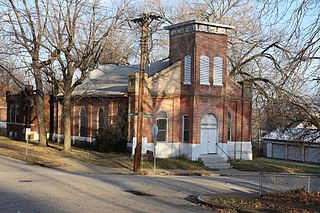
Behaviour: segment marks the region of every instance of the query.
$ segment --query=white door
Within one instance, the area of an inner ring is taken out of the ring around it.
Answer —
[[[217,124],[216,119],[212,114],[208,114],[204,116],[201,121],[201,142],[202,152],[205,153],[216,153],[217,133]]]

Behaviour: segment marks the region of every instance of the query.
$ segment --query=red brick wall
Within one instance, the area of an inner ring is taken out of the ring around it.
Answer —
[[[145,96],[144,112],[147,114],[151,114],[154,116],[151,118],[145,118],[143,119],[144,125],[144,132],[143,136],[144,136],[148,137],[148,141],[150,142],[152,138],[151,130],[154,123],[155,125],[156,121],[156,116],[158,112],[163,110],[167,113],[168,119],[168,142],[177,142],[181,141],[181,130],[182,116],[180,112],[180,98],[178,97],[165,97],[147,96],[146,98]]]
[[[151,129],[152,125],[156,122],[156,114],[161,110],[167,111],[168,117],[168,142],[175,142],[182,141],[183,127],[183,115],[189,115],[191,127],[190,138],[191,143],[200,143],[201,125],[201,121],[202,117],[209,113],[215,114],[218,124],[218,141],[223,143],[227,142],[228,126],[228,111],[232,116],[232,141],[250,141],[251,100],[243,99],[241,85],[230,79],[227,75],[227,36],[220,34],[214,34],[202,32],[190,32],[187,33],[170,36],[170,63],[172,64],[178,61],[182,61],[180,80],[181,91],[177,93],[169,95],[152,95],[145,91],[144,113],[152,114],[154,118],[144,118],[143,122],[144,130],[143,135],[148,137],[148,141],[152,142]],[[200,62],[199,60],[201,55],[207,55],[210,59],[210,81],[211,85],[200,85]],[[223,59],[223,86],[213,86],[213,58],[218,56]],[[184,64],[183,60],[185,55],[191,55],[192,59],[192,85],[184,85]],[[129,99],[130,104],[129,108],[131,112],[138,112],[138,107],[137,105],[138,99],[136,95],[133,91]],[[131,129],[133,133],[130,138],[135,137],[137,117],[136,116],[129,119],[132,124]]]
[[[170,62],[173,63],[179,60],[183,61],[185,55],[189,55],[193,58],[192,65],[192,85],[183,85],[183,64],[182,62],[181,83],[181,91],[180,108],[175,108],[176,114],[180,114],[179,122],[175,123],[180,127],[179,135],[182,135],[182,115],[190,115],[192,133],[190,135],[192,143],[200,143],[201,120],[204,115],[211,113],[215,115],[218,121],[219,127],[219,142],[227,142],[228,120],[228,112],[232,113],[232,141],[250,141],[251,100],[246,100],[242,98],[242,93],[240,84],[236,83],[227,76],[227,36],[220,34],[214,34],[202,32],[191,32],[183,34],[170,36]],[[210,59],[210,86],[204,85],[200,85],[200,55],[207,55]],[[213,58],[218,56],[223,59],[223,87],[219,86],[213,86]]]
[[[72,107],[72,111],[71,132],[72,136],[80,136],[80,117],[81,109],[85,109],[87,116],[87,129],[84,137],[90,137],[94,138],[98,131],[98,118],[99,110],[102,109],[104,117],[104,129],[109,129],[115,133],[119,133],[118,123],[120,118],[119,114],[127,109],[128,103],[128,99],[124,97],[118,98],[104,97],[98,98],[92,97],[88,97],[77,101],[76,104]],[[58,128],[57,103],[55,106],[55,116],[54,114],[55,122],[55,129],[59,129]],[[55,131],[55,133],[62,134],[63,130],[62,119],[63,114],[61,112],[61,118],[60,122],[61,132]],[[58,107],[61,110],[62,105],[60,104]]]
[[[6,97],[0,97],[0,121],[4,122],[7,121],[7,108]]]
[[[26,91],[16,94],[10,94],[8,95],[7,104],[7,115],[6,115],[8,120],[7,131],[7,135],[9,135],[9,132],[15,132],[16,134],[16,138],[20,139],[24,139],[25,138],[24,133],[25,135],[26,122],[25,124],[27,114],[26,107],[29,107],[30,111],[29,109],[30,123],[31,131],[36,132],[38,132],[39,128],[38,127],[38,123],[35,109],[32,105],[30,101],[32,97],[31,92],[29,95],[27,90]],[[50,125],[49,121],[50,115],[50,105],[49,103],[50,97],[49,95],[45,95],[44,99],[45,111],[45,120],[46,132],[49,133],[49,129]],[[18,105],[20,109],[19,117],[18,118],[16,122],[10,122],[10,108],[11,106],[15,106]],[[33,139],[33,135],[32,134],[31,139]],[[26,94],[28,94],[28,95],[27,97]]]

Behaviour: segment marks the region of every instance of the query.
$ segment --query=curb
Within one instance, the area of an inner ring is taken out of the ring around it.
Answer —
[[[218,208],[221,209],[221,208],[223,209],[224,207],[217,205],[215,205],[206,201],[202,199],[202,195],[199,195],[194,197],[196,201],[198,204],[206,206],[212,209]],[[236,209],[237,212],[242,213],[260,213],[265,211],[261,211],[253,209],[248,209],[245,208],[241,209]]]
[[[219,176],[219,174],[206,172],[180,172],[162,171],[157,171],[155,175],[153,172],[154,171],[148,171],[144,170],[140,175],[149,176]]]

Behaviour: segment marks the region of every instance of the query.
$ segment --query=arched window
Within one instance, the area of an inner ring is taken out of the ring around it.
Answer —
[[[218,86],[222,86],[222,81],[223,65],[223,59],[220,57],[214,57],[214,62],[213,79],[213,84]]]
[[[167,114],[165,111],[159,111],[157,114],[157,120],[158,130],[157,141],[167,141],[167,129],[168,125]]]
[[[232,117],[230,112],[228,112],[228,132],[227,139],[228,141],[232,141]]]
[[[209,57],[204,55],[200,56],[200,84],[203,85],[210,85],[209,80]]]
[[[204,128],[217,128],[218,123],[216,117],[212,114],[210,113],[204,116],[203,117],[201,120],[201,127]]]
[[[87,137],[88,123],[87,113],[85,109],[83,107],[80,112],[80,136],[85,137]]]
[[[103,109],[100,108],[98,114],[98,131],[103,131],[104,129],[104,114]]]
[[[191,57],[190,55],[186,55],[184,58],[184,84],[191,84]]]

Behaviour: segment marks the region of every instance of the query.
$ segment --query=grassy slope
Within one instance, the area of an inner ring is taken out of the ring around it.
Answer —
[[[30,154],[47,162],[50,159],[54,160],[62,157],[66,157],[71,158],[101,166],[112,168],[127,168],[129,169],[133,167],[133,160],[131,154],[107,153],[101,153],[93,151],[76,148],[73,148],[70,152],[66,153],[62,151],[63,147],[62,144],[50,143],[50,147],[38,147],[37,144],[30,143],[28,146]],[[163,169],[198,170],[207,170],[201,163],[188,160],[181,158],[170,158],[168,159],[157,159],[157,169]],[[0,154],[5,156],[15,158],[21,160],[25,160],[25,151],[26,143],[22,141],[18,141],[12,140],[8,138],[0,136]],[[143,160],[142,164],[142,168],[147,169],[153,169],[153,160]]]
[[[204,165],[199,162],[189,160],[182,158],[168,158],[164,159],[156,159],[156,167],[159,169],[165,169],[184,170],[207,170],[207,169]],[[143,163],[143,168],[148,169],[154,168],[153,167],[153,160],[145,160]]]

